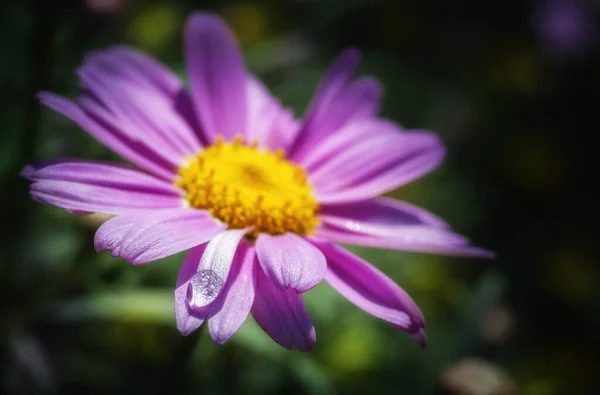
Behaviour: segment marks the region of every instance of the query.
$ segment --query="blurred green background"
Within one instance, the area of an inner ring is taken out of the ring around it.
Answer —
[[[592,169],[596,146],[600,59],[597,27],[600,2],[583,0],[505,1],[449,0],[144,1],[135,0],[34,1],[5,0],[0,7],[2,104],[0,108],[0,170],[2,209],[0,248],[0,393],[287,394],[363,394],[571,395],[600,393],[599,370],[600,295],[594,185],[599,177]],[[324,284],[307,293],[307,305],[317,329],[317,348],[309,355],[283,349],[273,343],[250,319],[228,345],[216,347],[202,330],[184,339],[174,327],[172,292],[182,255],[138,267],[92,250],[97,218],[73,216],[58,208],[39,205],[29,199],[27,182],[17,176],[20,169],[31,161],[55,157],[114,159],[113,155],[64,118],[40,106],[32,96],[41,89],[72,96],[77,92],[76,68],[87,51],[121,42],[139,47],[171,66],[184,79],[181,33],[185,17],[194,9],[214,10],[223,16],[238,34],[250,70],[262,78],[277,96],[300,116],[328,62],[346,46],[357,46],[364,54],[361,72],[375,75],[385,85],[384,115],[410,128],[429,128],[438,132],[449,148],[449,157],[440,170],[391,194],[434,211],[479,245],[498,252],[498,260],[485,261],[366,249],[352,249],[379,267],[411,294],[426,315],[429,344],[424,352],[409,337],[354,307]]]

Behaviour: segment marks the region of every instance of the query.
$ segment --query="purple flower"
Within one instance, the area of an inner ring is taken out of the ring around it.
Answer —
[[[378,195],[397,188],[435,169],[446,153],[440,140],[429,131],[408,131],[394,123],[377,117],[382,87],[372,78],[352,79],[360,57],[354,50],[345,51],[327,71],[304,117],[298,121],[244,67],[241,54],[230,30],[214,15],[201,13],[190,16],[185,29],[185,47],[190,84],[189,94],[177,77],[162,65],[136,50],[118,47],[90,54],[78,70],[83,90],[74,102],[52,93],[39,93],[40,102],[69,118],[137,168],[108,163],[67,159],[49,161],[24,168],[22,175],[32,181],[31,196],[38,201],[59,206],[77,214],[100,212],[115,215],[96,232],[95,249],[108,250],[134,264],[142,264],[189,250],[176,280],[175,311],[177,327],[186,336],[207,320],[210,334],[219,345],[229,340],[251,313],[262,329],[283,347],[309,351],[315,346],[315,331],[301,296],[324,279],[352,303],[409,334],[421,344],[425,344],[424,319],[417,305],[401,288],[374,267],[331,241],[383,248],[467,256],[491,256],[488,252],[469,246],[468,240],[453,233],[444,221],[422,209]]]

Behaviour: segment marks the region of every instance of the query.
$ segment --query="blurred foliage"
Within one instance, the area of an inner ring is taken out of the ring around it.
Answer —
[[[592,171],[596,148],[592,142],[600,87],[598,36],[599,3],[589,0],[515,0],[483,2],[474,0],[217,1],[65,0],[7,0],[0,5],[2,61],[0,67],[3,91],[1,108],[0,165],[2,216],[0,259],[1,319],[0,326],[0,393],[131,393],[384,394],[504,394],[547,395],[600,393],[597,379],[600,321],[596,222],[591,218],[597,203],[591,190],[597,176]],[[93,249],[92,240],[97,221],[34,203],[27,197],[27,182],[17,175],[28,162],[53,157],[116,158],[66,119],[40,107],[33,97],[36,91],[48,89],[72,96],[78,88],[74,71],[87,51],[121,42],[142,48],[171,66],[184,79],[181,30],[185,17],[194,9],[212,9],[224,16],[238,35],[250,70],[260,76],[280,99],[301,115],[327,63],[342,49],[352,44],[365,52],[361,72],[379,77],[386,89],[383,114],[410,128],[430,128],[438,132],[450,150],[443,168],[391,195],[419,204],[441,215],[477,244],[498,251],[499,258],[492,262],[354,248],[405,288],[420,305],[428,321],[429,348],[423,352],[408,337],[361,311],[323,284],[307,294],[307,305],[317,328],[318,345],[312,354],[280,349],[251,321],[224,347],[215,346],[202,330],[184,339],[174,327],[172,291],[182,255],[136,268]]]

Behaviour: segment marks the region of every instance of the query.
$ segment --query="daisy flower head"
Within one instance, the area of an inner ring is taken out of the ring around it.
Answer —
[[[491,256],[488,252],[470,246],[467,239],[456,234],[439,217],[410,204],[378,196],[430,172],[442,162],[445,150],[437,135],[427,131],[407,131],[398,124],[378,117],[382,89],[375,79],[353,77],[360,58],[355,50],[344,51],[329,67],[303,117],[298,120],[272,96],[264,85],[246,70],[235,37],[219,17],[203,12],[190,16],[185,27],[185,51],[189,89],[163,65],[135,49],[116,47],[88,54],[78,72],[82,90],[73,101],[47,91],[38,95],[40,102],[67,117],[134,166],[70,159],[51,160],[24,167],[22,175],[31,181],[30,194],[37,201],[61,207],[76,214],[105,213],[114,216],[97,229],[94,247],[138,265],[188,250],[175,285],[175,321],[180,332],[186,336],[206,321],[212,340],[221,345],[234,335],[250,313],[272,340],[285,347],[308,351],[315,346],[315,331],[301,295],[323,280],[361,309],[410,334],[419,344],[425,344],[424,319],[415,302],[397,285],[375,267],[336,244],[340,242],[372,247],[466,256]]]

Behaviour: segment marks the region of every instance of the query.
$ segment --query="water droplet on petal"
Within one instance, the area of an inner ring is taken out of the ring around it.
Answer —
[[[190,307],[195,308],[205,307],[214,301],[223,287],[223,281],[219,275],[213,270],[200,270],[193,276],[188,285],[186,300]]]
[[[351,221],[346,221],[344,224],[345,227],[349,230],[357,232],[361,230],[362,229],[361,225],[355,222]]]

